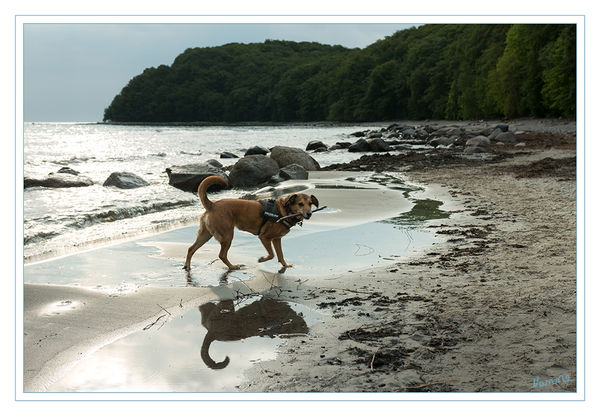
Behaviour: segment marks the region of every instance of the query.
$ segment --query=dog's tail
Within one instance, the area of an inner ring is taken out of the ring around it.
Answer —
[[[229,365],[230,359],[227,355],[224,360],[220,362],[216,362],[210,357],[209,352],[209,348],[211,343],[215,340],[215,336],[209,330],[204,339],[201,349],[201,357],[204,363],[210,368],[214,370],[223,369]]]
[[[228,187],[229,185],[227,181],[223,178],[219,176],[209,176],[203,180],[200,184],[198,188],[198,195],[200,199],[202,204],[207,211],[212,210],[213,202],[208,199],[206,193],[209,188],[214,185],[220,185],[224,187]]]

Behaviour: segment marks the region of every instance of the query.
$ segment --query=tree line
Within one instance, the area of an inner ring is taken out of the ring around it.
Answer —
[[[351,122],[408,119],[474,119],[504,117],[574,117],[576,108],[576,26],[555,24],[431,24],[400,31],[363,49],[352,49],[309,42],[274,41],[249,44],[233,43],[217,47],[188,49],[177,57],[172,64],[148,69],[131,79],[105,110],[103,120],[117,122],[289,122],[330,121]]]

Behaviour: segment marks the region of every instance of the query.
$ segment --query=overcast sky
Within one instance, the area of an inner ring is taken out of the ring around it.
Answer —
[[[313,41],[325,44],[335,44],[353,48],[361,48],[415,24],[371,24],[365,23],[343,24],[183,24],[179,23],[163,24],[106,24],[102,23],[73,24],[25,23],[23,32],[24,86],[24,121],[101,121],[105,109],[131,78],[149,67],[156,67],[162,64],[171,65],[175,57],[190,47],[216,46],[232,42],[250,43],[263,41],[267,39],[301,41]]]

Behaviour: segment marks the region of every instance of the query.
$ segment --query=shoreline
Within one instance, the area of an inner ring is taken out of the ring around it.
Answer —
[[[531,129],[533,121],[541,125],[554,125],[573,124],[576,120],[557,118],[525,118],[509,119],[509,120],[497,118],[498,119],[486,119],[477,121],[469,120],[394,120],[343,122],[325,121],[299,122],[233,122],[229,123],[223,122],[120,122],[105,121],[85,122],[89,124],[107,125],[156,126],[191,127],[238,126],[242,127],[255,126],[364,126],[371,126],[388,125],[396,123],[409,124],[430,124],[435,126],[444,125],[467,125],[475,123],[480,124],[496,124],[509,122],[512,125],[519,126],[522,124]]]
[[[452,213],[451,217],[428,220],[426,226],[445,241],[384,266],[317,277],[303,276],[298,280],[282,276],[277,283],[278,299],[300,303],[328,316],[324,322],[311,327],[307,337],[287,338],[276,359],[250,368],[247,381],[237,392],[303,392],[318,391],[341,392],[438,392],[539,391],[572,392],[577,388],[576,357],[575,181],[570,176],[562,177],[563,165],[540,176],[516,177],[529,166],[546,158],[560,160],[575,156],[575,148],[564,148],[538,148],[515,154],[499,162],[414,169],[402,173],[411,183],[424,188],[419,198],[446,201],[442,208]],[[233,288],[144,288],[134,294],[112,297],[72,287],[74,296],[86,299],[85,315],[92,318],[102,308],[112,319],[108,326],[84,329],[86,318],[65,312],[57,319],[78,334],[67,349],[56,331],[38,327],[25,335],[26,351],[39,351],[43,346],[45,358],[67,351],[67,355],[56,355],[51,366],[33,362],[25,374],[26,389],[38,391],[60,375],[56,365],[62,363],[64,369],[74,364],[74,357],[94,353],[100,336],[107,342],[122,337],[151,323],[167,309],[182,312],[202,301],[231,297],[240,291],[273,289],[268,283],[252,282],[233,282]],[[40,319],[41,307],[64,299],[59,289],[41,285],[25,285],[25,330]],[[531,380],[564,379],[569,375],[569,382],[531,390]],[[124,307],[134,312],[131,317],[117,312]],[[91,338],[97,341],[94,346],[84,343]]]

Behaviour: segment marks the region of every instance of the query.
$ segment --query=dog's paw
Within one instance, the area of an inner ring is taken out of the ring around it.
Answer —
[[[263,256],[258,259],[258,263],[259,261],[260,263],[268,261],[272,259],[274,257],[272,256]]]

